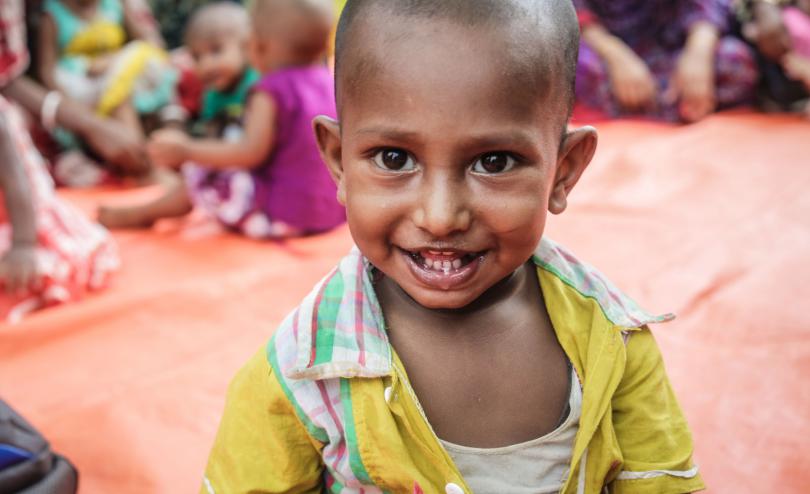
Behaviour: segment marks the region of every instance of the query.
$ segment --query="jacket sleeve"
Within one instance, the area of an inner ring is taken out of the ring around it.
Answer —
[[[610,486],[610,492],[616,494],[675,494],[696,492],[705,487],[696,466],[692,460],[693,445],[690,430],[676,399],[665,371],[660,351],[649,329],[645,327],[631,333],[627,345],[627,358],[625,372],[612,401],[614,429],[624,460],[621,470]]]
[[[232,381],[229,387],[225,409],[211,453],[200,494],[224,494],[319,493],[322,489],[322,463],[320,453],[321,445],[311,437],[295,413],[293,405],[285,395],[263,349],[254,356]]]

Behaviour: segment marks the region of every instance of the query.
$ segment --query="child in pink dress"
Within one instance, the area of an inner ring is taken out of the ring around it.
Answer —
[[[182,186],[149,203],[123,208],[101,208],[99,220],[110,228],[148,227],[161,218],[186,215],[193,205],[207,212],[226,228],[252,238],[278,238],[320,233],[345,222],[345,211],[336,198],[336,188],[319,154],[312,128],[312,120],[319,115],[336,116],[332,78],[325,61],[333,14],[331,6],[294,2],[253,2],[249,17],[234,4],[216,3],[199,10],[189,25],[186,37],[189,50],[196,58],[197,71],[208,87],[203,104],[202,119],[214,136],[193,138],[174,128],[153,133],[148,148],[153,162],[168,168],[182,168],[184,181]],[[219,46],[221,54],[209,52],[212,46]]]

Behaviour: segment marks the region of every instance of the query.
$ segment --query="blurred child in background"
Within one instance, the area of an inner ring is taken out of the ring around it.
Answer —
[[[101,208],[100,221],[111,227],[148,227],[160,218],[185,215],[194,203],[213,215],[226,226],[252,238],[286,237],[329,230],[344,221],[346,214],[335,198],[336,190],[318,153],[310,123],[316,115],[335,115],[331,76],[324,62],[333,17],[332,6],[325,2],[286,0],[252,2],[250,20],[241,7],[232,3],[220,3],[204,7],[193,18],[188,28],[187,45],[195,59],[198,73],[208,87],[202,110],[202,123],[208,137],[192,138],[175,129],[156,132],[149,145],[150,155],[156,164],[176,168],[182,166],[185,183],[149,204],[125,208]],[[264,76],[259,77],[248,65],[248,58],[255,69]]]
[[[758,98],[761,107],[767,111],[805,111],[810,117],[810,106],[807,101],[810,96],[810,0],[737,0],[734,5],[737,18],[742,36],[755,47],[762,76]]]
[[[47,88],[59,91],[91,107],[99,114],[112,116],[142,136],[140,115],[154,113],[171,101],[176,77],[162,48],[163,42],[154,25],[136,21],[137,17],[123,0],[45,0],[38,35],[38,65],[39,77]],[[56,131],[55,136],[60,143],[69,147],[78,147],[78,143],[67,133]],[[145,170],[122,170],[128,174],[143,173]]]
[[[47,306],[77,298],[87,290],[99,289],[104,286],[111,272],[117,268],[118,260],[113,243],[104,229],[88,220],[79,212],[57,197],[43,160],[34,147],[18,109],[0,94],[0,289],[0,321],[15,322],[28,312]],[[22,14],[22,2],[18,0],[0,0],[0,25],[3,34],[0,38],[0,88],[4,95],[25,69],[28,63]],[[63,122],[71,121],[63,114],[71,108],[57,99],[42,97],[42,91],[27,90],[26,99],[39,101],[42,119]],[[18,88],[10,93],[24,94]]]
[[[741,104],[752,103],[758,76],[754,60],[749,48],[738,39],[724,36],[728,26],[728,6],[726,0],[687,0],[675,2],[667,0],[574,0],[581,26],[583,42],[580,51],[577,78],[577,99],[587,106],[600,110],[609,116],[640,115],[671,121],[697,121],[715,110]]]

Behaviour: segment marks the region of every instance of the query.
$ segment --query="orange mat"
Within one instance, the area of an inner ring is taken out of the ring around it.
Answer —
[[[674,127],[635,122],[600,123],[601,141],[596,160],[575,191],[568,213],[551,219],[548,234],[593,263],[650,310],[677,312],[679,319],[655,329],[675,387],[696,439],[696,457],[712,493],[806,493],[810,480],[810,317],[803,307],[810,295],[810,124],[792,118],[735,114],[715,116],[692,127]],[[171,493],[196,491],[222,407],[227,383],[239,366],[270,336],[276,324],[351,246],[346,228],[323,236],[280,243],[258,243],[226,235],[192,222],[179,230],[172,225],[157,232],[116,234],[125,265],[109,290],[72,305],[40,312],[18,326],[0,328],[0,394],[27,416],[81,469],[81,493]],[[89,209],[110,192],[68,192],[65,196]]]

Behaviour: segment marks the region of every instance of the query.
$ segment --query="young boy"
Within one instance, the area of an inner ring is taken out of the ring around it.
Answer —
[[[319,117],[314,124],[323,155],[335,179],[357,248],[287,318],[270,341],[233,380],[201,492],[216,493],[386,492],[399,493],[594,493],[687,493],[704,488],[691,454],[691,435],[666,377],[661,357],[647,324],[668,319],[647,315],[598,273],[543,236],[547,209],[557,215],[565,210],[568,196],[593,155],[597,134],[590,127],[568,132],[578,41],[577,21],[570,2],[563,0],[349,0],[341,17],[336,42],[336,82],[339,122]]]

